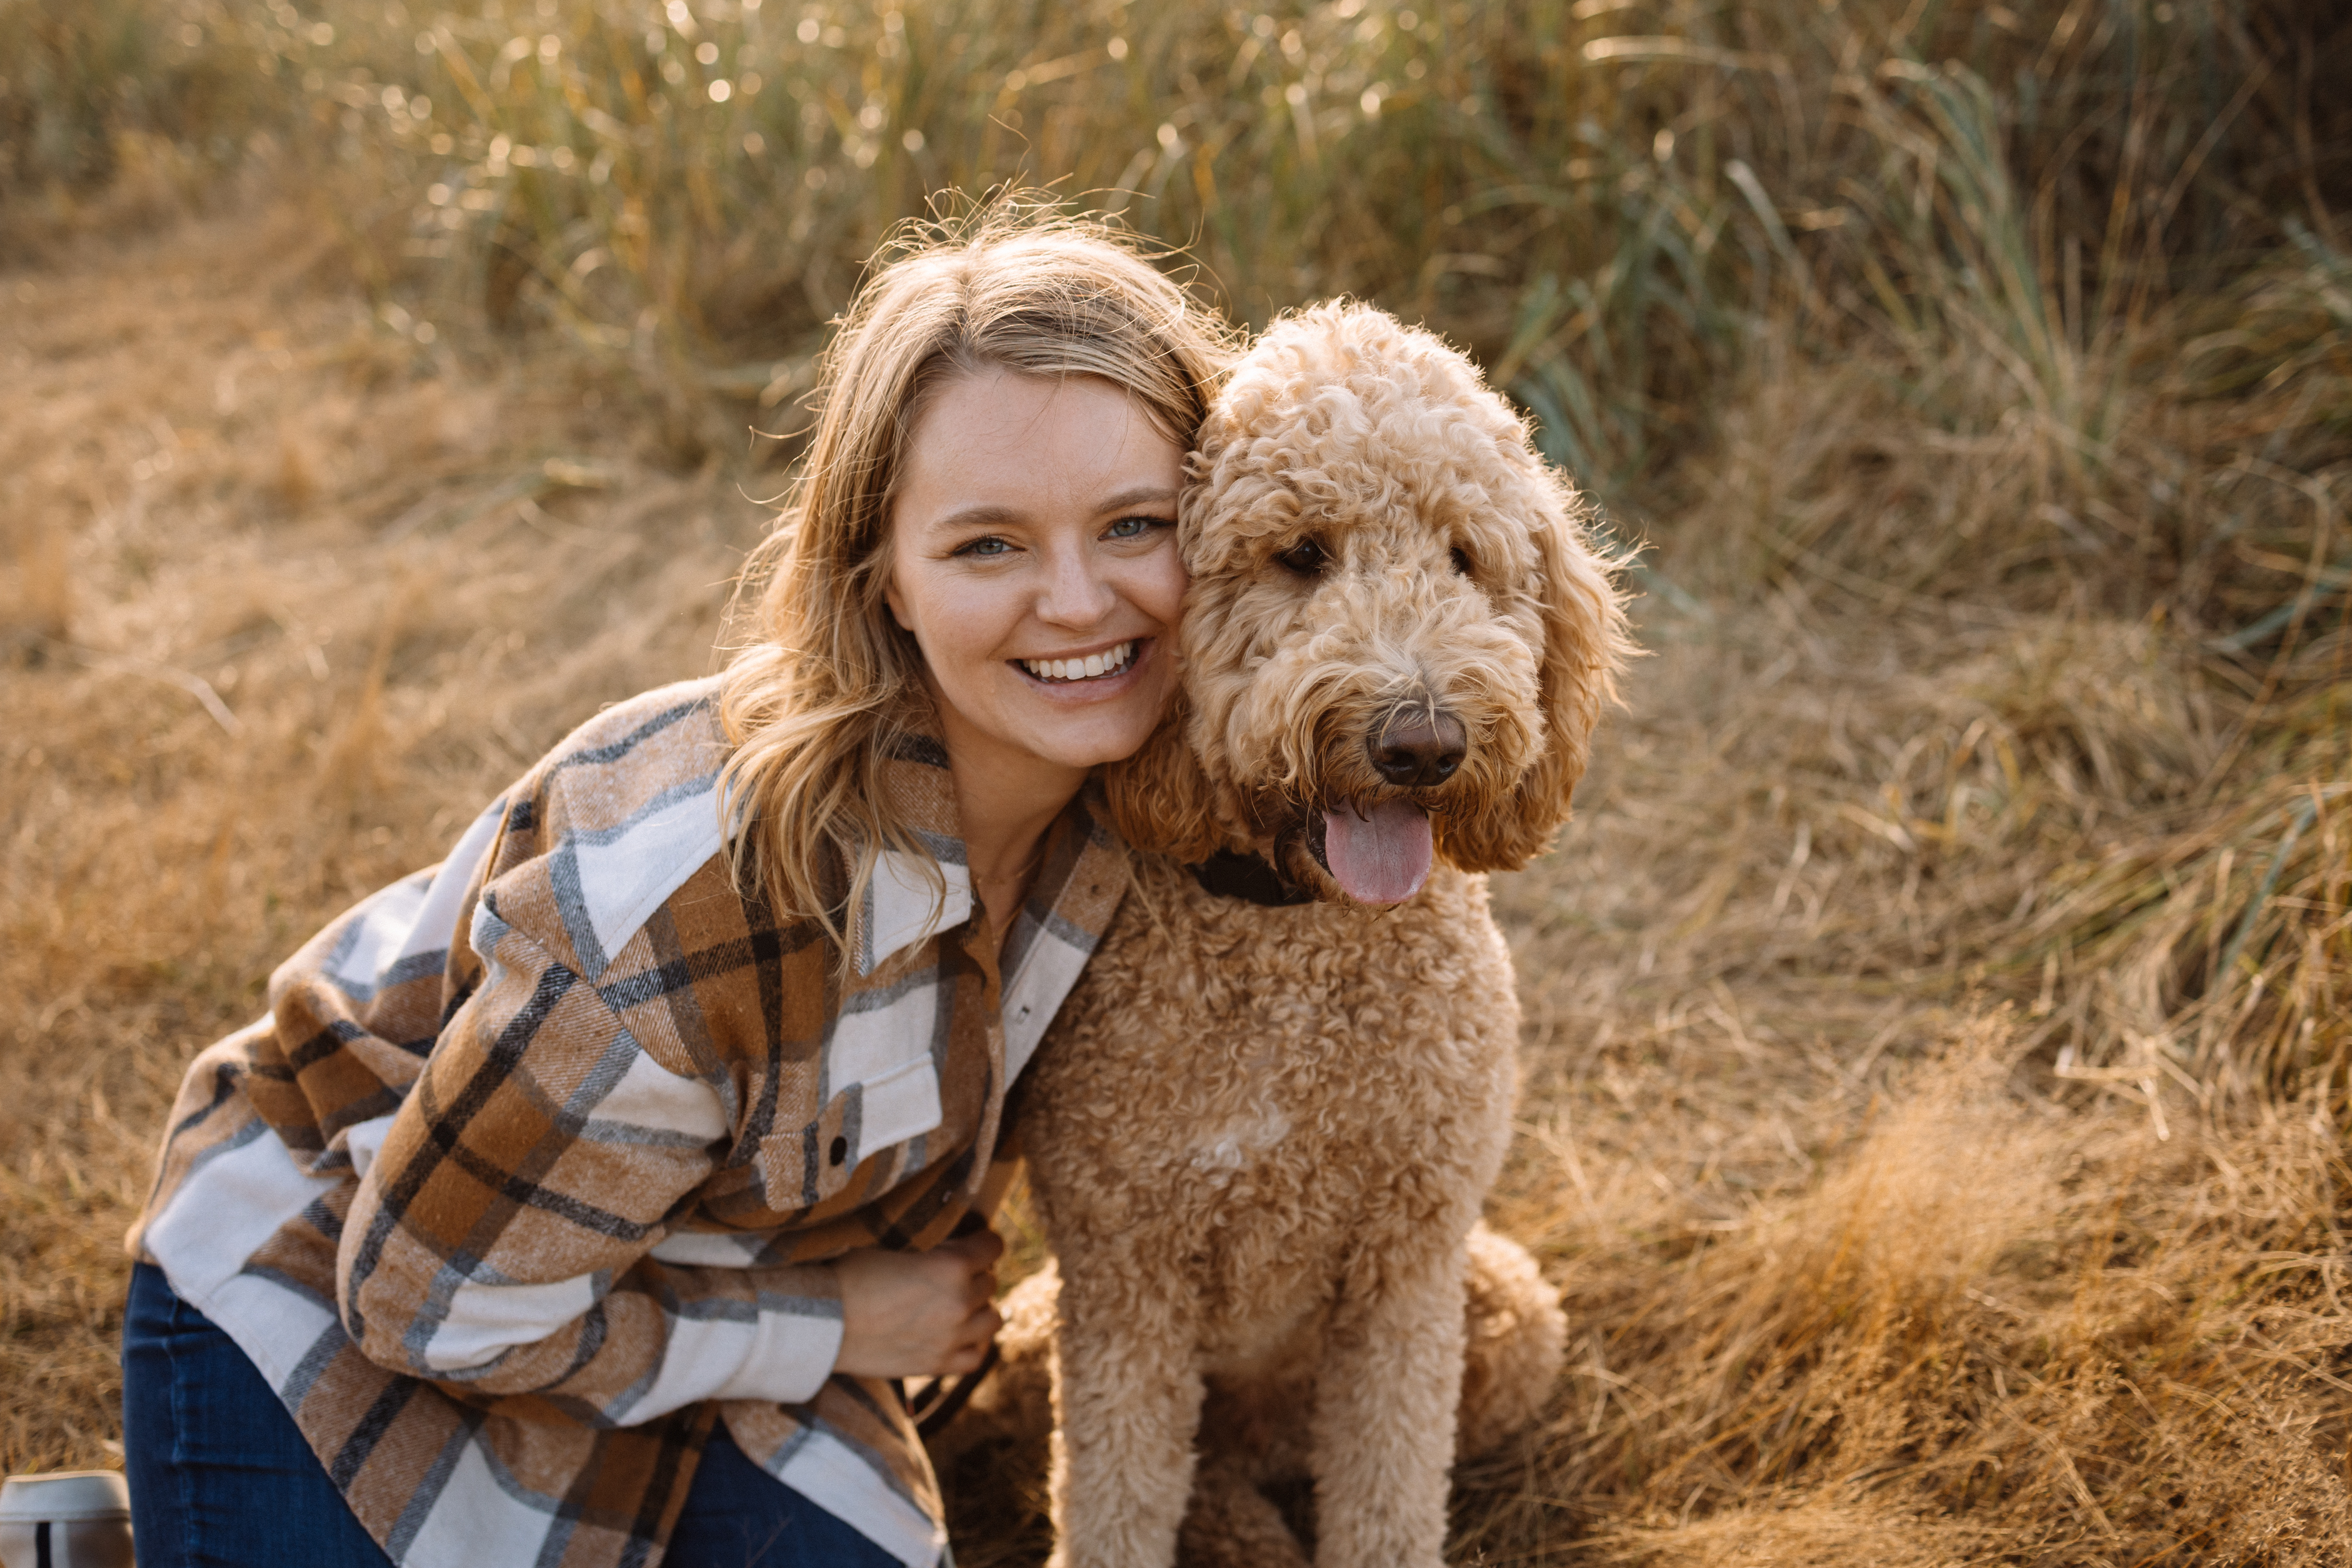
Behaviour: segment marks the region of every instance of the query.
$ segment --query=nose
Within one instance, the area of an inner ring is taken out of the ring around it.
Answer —
[[[1456,771],[1467,752],[1467,731],[1460,721],[1444,710],[1422,708],[1394,710],[1366,743],[1372,765],[1389,783],[1406,787],[1426,787],[1444,783]]]
[[[1035,609],[1039,618],[1050,624],[1086,628],[1097,624],[1115,609],[1118,598],[1090,553],[1084,550],[1062,549],[1049,552]]]

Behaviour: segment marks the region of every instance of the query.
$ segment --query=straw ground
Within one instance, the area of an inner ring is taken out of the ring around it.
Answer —
[[[2347,1542],[2340,1138],[2346,858],[2340,678],[2302,681],[2231,762],[2252,700],[2145,619],[1906,601],[1883,616],[1836,585],[1796,575],[1761,596],[1645,600],[1650,647],[1559,854],[1497,887],[1530,1006],[1524,1135],[1496,1217],[1547,1257],[1568,1293],[1578,1348],[1544,1432],[1460,1478],[1459,1549],[1496,1562],[2326,1562]],[[431,363],[300,258],[299,219],[267,214],[78,253],[75,266],[7,277],[11,514],[71,524],[16,556],[16,661],[6,680],[5,1037],[5,1458],[10,1468],[109,1461],[121,1227],[137,1205],[167,1092],[188,1054],[256,1009],[268,967],[333,908],[436,851],[481,796],[597,702],[705,667],[728,572],[761,517],[720,468],[674,473],[630,450],[645,422],[563,355]],[[1759,401],[1755,424],[1709,459],[1721,481],[1654,548],[1657,574],[1702,584],[1749,498],[1742,462],[1801,478],[1816,462]],[[988,1472],[963,1476],[971,1562],[1023,1561],[1021,1493]],[[1918,489],[2018,484],[2012,453],[1925,453]],[[2263,1093],[2225,1091],[2284,1052],[2310,1068]],[[1802,426],[1893,447],[1849,405]],[[1774,401],[1837,397],[1847,373],[1820,371]]]
[[[2352,293],[2343,107],[2315,92],[2347,47],[2317,10],[2287,5],[1723,6],[1309,7],[1276,14],[1077,7],[1016,27],[985,9],[677,8],[562,4],[389,23],[387,6],[191,6],[179,29],[73,31],[120,8],[0,6],[0,58],[49,61],[0,82],[0,1466],[110,1463],[120,1252],[180,1065],[258,1008],[268,968],[349,899],[436,856],[482,800],[597,703],[709,667],[728,579],[793,448],[746,433],[789,425],[819,323],[866,250],[926,185],[1026,168],[1134,188],[1129,216],[1200,247],[1203,282],[1247,317],[1344,286],[1433,321],[1507,384],[1643,554],[1641,660],[1557,854],[1496,886],[1529,1016],[1520,1136],[1491,1217],[1543,1257],[1575,1324],[1570,1370],[1538,1433],[1456,1476],[1456,1560],[1596,1563],[2296,1563],[2352,1556],[2352,1359],[2342,1239],[2352,1026]],[[1018,1466],[982,1459],[954,1477],[962,1563],[1038,1561],[1042,1505]],[[960,36],[990,40],[962,78],[929,68]]]

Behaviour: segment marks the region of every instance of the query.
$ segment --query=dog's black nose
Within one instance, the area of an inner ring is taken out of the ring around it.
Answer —
[[[1403,710],[1393,715],[1366,744],[1373,766],[1389,783],[1404,787],[1428,787],[1443,783],[1455,772],[1467,752],[1467,732],[1460,721],[1445,710]]]

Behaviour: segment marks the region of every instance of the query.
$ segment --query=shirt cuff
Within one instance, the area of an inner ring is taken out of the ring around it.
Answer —
[[[813,1399],[830,1375],[838,1355],[845,1330],[838,1297],[798,1297],[761,1290],[751,1345],[736,1370],[710,1395],[720,1400],[748,1399],[798,1405]]]

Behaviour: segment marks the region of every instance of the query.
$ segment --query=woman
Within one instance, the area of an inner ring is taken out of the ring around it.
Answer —
[[[815,437],[782,525],[761,553],[759,637],[719,679],[653,691],[591,720],[490,805],[440,867],[384,889],[327,927],[273,977],[271,1015],[206,1050],[187,1073],[142,1224],[124,1343],[126,1454],[142,1563],[521,1564],[930,1563],[946,1550],[935,1483],[889,1378],[974,1369],[994,1334],[992,1203],[1005,1094],[1110,918],[1125,879],[1122,852],[1087,789],[1089,772],[1140,747],[1172,690],[1172,634],[1185,582],[1171,524],[1182,459],[1223,359],[1222,336],[1176,287],[1103,232],[1000,219],[912,250],[869,282],[835,342]]]

